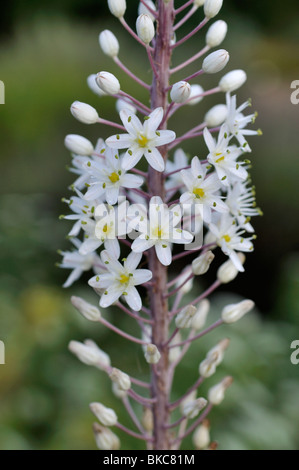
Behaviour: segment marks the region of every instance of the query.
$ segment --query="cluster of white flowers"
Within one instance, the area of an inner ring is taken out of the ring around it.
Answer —
[[[77,177],[71,188],[75,194],[65,201],[73,213],[62,217],[75,222],[68,234],[74,246],[75,251],[63,252],[61,267],[72,271],[63,287],[69,287],[83,272],[93,270],[94,274],[88,283],[100,297],[99,306],[104,309],[116,303],[124,308],[124,300],[135,317],[144,307],[137,286],[150,286],[156,274],[148,268],[143,269],[137,266],[147,264],[149,254],[154,249],[159,262],[166,267],[172,263],[174,243],[184,245],[189,255],[192,249],[197,257],[178,277],[175,291],[181,296],[173,307],[176,329],[170,343],[169,359],[173,364],[181,354],[179,330],[189,328],[194,332],[203,328],[209,308],[204,300],[196,307],[191,303],[181,310],[177,307],[183,295],[191,289],[194,276],[204,274],[209,268],[218,246],[229,259],[217,272],[218,284],[229,282],[243,269],[245,258],[241,253],[253,251],[254,230],[250,222],[252,216],[262,214],[255,204],[255,190],[250,185],[249,169],[251,164],[244,156],[251,151],[246,136],[260,134],[259,130],[246,129],[248,125],[254,122],[256,114],[243,114],[250,100],[238,107],[234,93],[247,79],[243,70],[234,70],[225,74],[214,89],[205,92],[200,84],[188,83],[203,73],[215,74],[223,69],[230,59],[227,50],[220,49],[206,55],[198,72],[169,86],[169,107],[151,109],[122,90],[120,82],[116,76],[104,70],[87,78],[88,87],[98,96],[109,95],[115,100],[119,118],[118,122],[105,121],[91,105],[75,101],[71,107],[72,116],[85,124],[110,125],[119,132],[104,140],[100,137],[95,146],[86,137],[71,134],[65,137],[65,145],[72,155],[72,171]],[[108,0],[109,8],[136,40],[145,46],[154,73],[156,73],[152,55],[155,35],[155,21],[159,19],[156,5],[150,0],[140,1],[135,33],[125,22],[126,0]],[[182,136],[177,136],[173,130],[167,130],[165,124],[182,106],[199,104],[208,94],[225,93],[226,102],[213,107],[192,129]],[[127,69],[119,59],[120,45],[115,35],[106,29],[98,37],[103,53],[111,57],[118,66],[140,85],[150,91],[149,86]],[[194,57],[172,70],[173,74],[223,42],[228,27],[224,21],[219,20],[212,24],[206,35],[206,47]],[[227,344],[222,342],[210,351],[200,367],[200,377],[209,377],[221,361]],[[163,173],[165,197],[150,191],[147,173],[137,167],[142,158],[159,174]],[[143,341],[146,362],[156,364],[162,356],[153,342],[150,325],[144,325]],[[220,12],[222,0],[193,1],[192,13],[204,6],[204,24]],[[186,139],[198,139],[203,136],[208,151],[200,156],[188,156],[181,147]],[[118,423],[114,411],[94,402],[90,408],[105,427]],[[233,323],[253,307],[253,303],[229,307],[222,315],[222,322]],[[104,448],[116,448],[118,444],[112,432],[98,427],[96,433],[97,442]],[[183,416],[195,417],[208,402],[201,397],[184,405]],[[218,404],[231,381],[227,379],[210,392],[209,404]],[[87,319],[94,311],[78,300],[76,306]],[[208,434],[207,425],[196,432],[202,442]],[[165,145],[169,149],[167,162],[165,158]],[[102,322],[99,310],[96,319]],[[203,247],[197,244],[203,239]],[[173,38],[172,47],[177,45]]]

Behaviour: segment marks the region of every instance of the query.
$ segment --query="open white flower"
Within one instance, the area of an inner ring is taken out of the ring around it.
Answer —
[[[164,159],[156,147],[168,144],[174,140],[176,136],[174,132],[169,130],[157,130],[163,118],[163,109],[160,107],[154,110],[145,120],[144,124],[129,110],[124,109],[119,113],[124,126],[129,134],[118,134],[108,138],[105,142],[109,147],[119,149],[128,149],[122,161],[122,168],[126,171],[134,167],[144,155],[148,162],[155,170],[160,172],[164,171],[165,167]]]
[[[201,163],[198,157],[193,157],[191,164],[191,169],[183,170],[181,172],[182,179],[188,191],[183,193],[180,199],[181,204],[192,204],[197,203],[203,205],[203,217],[205,222],[210,223],[211,219],[211,213],[212,209],[218,212],[228,212],[228,208],[218,193],[221,186],[218,176],[215,173],[207,176],[207,166]]]
[[[231,181],[235,181],[236,179],[243,180],[247,179],[248,175],[247,171],[243,166],[246,162],[236,162],[237,158],[244,152],[235,146],[229,146],[230,136],[227,126],[223,124],[220,129],[217,142],[206,127],[204,130],[204,136],[205,142],[210,152],[207,157],[208,161],[214,166],[218,176],[224,186],[228,186]]]
[[[65,219],[70,220],[74,220],[76,221],[72,228],[68,234],[70,237],[78,235],[81,229],[84,222],[88,221],[88,219],[93,218],[95,207],[101,202],[99,199],[95,200],[86,201],[82,193],[77,190],[78,196],[73,196],[68,200],[64,199],[63,201],[69,204],[69,206],[74,213],[63,217]]]
[[[239,181],[229,188],[227,194],[226,199],[226,203],[231,213],[237,220],[239,225],[243,225],[247,232],[255,232],[252,226],[249,222],[251,217],[254,216],[261,215],[262,211],[256,207],[255,197],[255,193],[254,188],[250,187],[247,182]]]
[[[136,269],[143,255],[131,252],[122,265],[113,254],[105,250],[101,254],[101,258],[107,269],[108,273],[101,275],[95,276],[89,280],[89,285],[96,289],[105,289],[101,297],[100,304],[102,308],[108,307],[117,301],[122,295],[131,309],[138,312],[142,306],[141,298],[135,286],[143,284],[149,281],[152,277],[152,271],[145,269]]]
[[[105,146],[104,142],[100,152],[104,158],[96,160],[90,160],[85,164],[87,173],[91,176],[88,185],[88,190],[84,196],[87,201],[92,200],[101,196],[104,196],[108,204],[113,205],[117,203],[119,192],[122,187],[127,188],[139,188],[143,183],[143,178],[137,175],[127,174],[122,168],[122,158],[119,157],[117,150]]]
[[[182,213],[180,206],[175,206],[170,209],[165,205],[160,197],[156,196],[150,199],[149,210],[149,220],[142,215],[129,223],[129,227],[134,228],[142,234],[132,243],[132,250],[138,253],[143,252],[154,246],[159,260],[163,265],[167,266],[171,264],[172,257],[171,246],[172,243],[187,244],[192,242],[193,236],[188,232],[177,226],[181,223]]]
[[[242,226],[238,226],[235,219],[228,214],[223,214],[219,220],[217,225],[213,223],[209,225],[209,229],[215,241],[222,250],[231,260],[235,266],[239,270],[237,271],[243,272],[244,268],[236,252],[237,251],[245,252],[249,252],[253,250],[253,245],[251,241],[254,237],[246,238],[241,237],[245,231]]]
[[[251,149],[247,141],[244,136],[253,135],[259,135],[262,131],[246,129],[247,125],[251,123],[254,123],[257,115],[256,113],[246,116],[242,115],[242,111],[251,105],[250,101],[247,101],[237,108],[236,95],[231,97],[230,93],[226,93],[226,98],[228,113],[226,124],[229,131],[232,136],[236,137],[239,143],[243,150],[247,152],[251,152]]]
[[[75,281],[79,279],[83,272],[88,271],[93,268],[95,272],[105,272],[105,266],[95,252],[84,255],[80,254],[79,251],[81,243],[78,239],[70,239],[76,248],[76,250],[66,252],[62,251],[61,254],[64,257],[60,265],[61,268],[72,269],[71,273],[63,285],[66,288],[71,286]]]

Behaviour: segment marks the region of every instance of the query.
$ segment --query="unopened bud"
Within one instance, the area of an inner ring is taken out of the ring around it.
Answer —
[[[253,309],[255,304],[252,300],[244,300],[244,301],[234,304],[227,305],[223,310],[221,316],[224,323],[232,323],[236,322],[241,319],[244,315]]]
[[[192,273],[192,271],[191,266],[187,266],[183,271],[175,285],[176,289],[177,288],[181,286],[180,291],[181,293],[186,294],[192,290],[193,284],[193,278],[190,278],[187,282],[187,280],[190,276]]]
[[[106,55],[113,58],[117,56],[119,52],[119,43],[115,35],[109,30],[105,30],[99,34],[99,43],[102,50]]]
[[[141,14],[137,19],[136,24],[136,28],[138,36],[145,44],[149,44],[151,42],[155,35],[155,30],[153,22],[149,15],[145,14]]]
[[[222,49],[220,49],[208,55],[204,60],[202,64],[202,68],[205,73],[213,74],[218,72],[222,70],[227,64],[229,60],[229,54],[226,50]]]
[[[210,442],[210,434],[209,430],[210,428],[210,424],[208,420],[204,420],[203,422],[195,431],[192,438],[196,450],[201,450],[205,449],[209,446]]]
[[[180,404],[180,410],[181,414],[184,414],[183,411],[187,404],[196,400],[197,392],[197,390],[194,390],[186,396],[182,401]]]
[[[116,382],[112,382],[112,391],[113,393],[116,397],[121,399],[127,396],[127,392],[119,388],[118,384]]]
[[[117,423],[118,419],[116,414],[113,409],[105,407],[104,405],[100,403],[95,402],[90,404],[90,408],[92,412],[97,418],[104,426],[113,426]]]
[[[76,309],[87,319],[94,322],[98,321],[101,317],[101,315],[100,311],[97,307],[92,305],[81,298],[80,297],[72,296],[71,298],[71,302]]]
[[[205,1],[206,0],[194,0],[194,4],[196,7],[200,7],[204,5]]]
[[[223,2],[223,0],[206,0],[204,4],[204,11],[206,18],[210,18],[208,19],[215,17],[219,12],[222,6]]]
[[[69,344],[69,349],[72,353],[76,355],[79,360],[87,365],[96,366],[99,368],[105,368],[110,366],[110,359],[108,355],[103,351],[99,348],[97,346],[94,342],[90,340],[86,340],[84,344],[77,341],[71,341]]]
[[[199,304],[197,308],[197,310],[192,320],[192,329],[199,330],[203,328],[206,322],[206,319],[209,312],[210,307],[210,303],[208,299],[203,299]]]
[[[92,74],[87,77],[87,84],[91,91],[97,95],[101,97],[107,95],[98,85],[96,81],[97,74]]]
[[[173,102],[178,103],[182,103],[186,101],[190,96],[191,92],[191,87],[189,83],[184,81],[181,81],[174,84],[170,92],[170,96]]]
[[[148,433],[152,433],[154,425],[153,414],[152,410],[150,408],[146,407],[144,407],[142,418],[142,420],[141,422],[143,427]]]
[[[194,305],[189,305],[184,308],[180,311],[176,317],[175,322],[177,328],[190,328],[192,324],[192,320],[196,312],[196,307],[192,306]]]
[[[206,114],[204,120],[208,127],[217,127],[221,125],[226,120],[228,113],[228,111],[227,106],[223,104],[218,104],[220,105],[216,105],[209,110]]]
[[[222,362],[224,356],[224,352],[226,348],[227,348],[230,340],[226,339],[221,341],[213,348],[208,352],[206,358],[200,363],[199,368],[199,373],[201,376],[206,378],[212,376],[216,371],[217,366]]]
[[[112,432],[109,428],[106,428],[102,426],[97,423],[93,423],[93,430],[96,443],[97,447],[101,450],[119,450],[120,448],[120,441],[117,435]]]
[[[140,2],[139,5],[138,10],[138,14],[139,16],[143,14],[144,14],[148,15],[151,19],[153,22],[155,19],[155,18],[149,10],[144,4]],[[145,0],[145,1],[149,8],[150,8],[155,11],[156,11],[156,7],[154,3],[150,0]]]
[[[219,268],[217,272],[217,278],[220,282],[224,284],[228,283],[232,281],[236,278],[239,273],[238,269],[235,266],[231,260],[229,258],[229,260],[222,264]],[[246,258],[244,254],[245,253],[240,252],[238,253],[237,254],[239,259],[242,264],[244,264]]]
[[[224,20],[219,20],[210,26],[206,35],[206,43],[210,48],[219,46],[222,43],[226,36],[227,32],[227,24]]]
[[[179,346],[175,346],[177,347],[173,347],[169,348],[169,362],[172,363],[178,360],[180,356],[181,352],[181,347]],[[174,345],[180,342],[181,342],[181,335],[179,331],[174,337],[170,343],[170,346]]]
[[[96,81],[98,85],[103,91],[109,95],[113,95],[117,94],[120,90],[120,84],[118,80],[114,75],[110,73],[105,71],[102,71],[98,73],[96,77]]]
[[[219,86],[222,92],[232,92],[238,89],[246,82],[247,78],[247,77],[246,73],[242,70],[234,70],[230,72],[229,72],[220,79]]]
[[[197,104],[202,101],[203,97],[204,96],[199,96],[197,95],[201,95],[204,93],[204,89],[199,85],[197,84],[193,84],[195,85],[191,85],[191,92],[187,104],[192,106]]]
[[[119,18],[123,17],[126,10],[126,0],[108,0],[108,6],[111,13],[118,18]]]
[[[191,401],[185,404],[183,408],[182,413],[186,418],[192,419],[196,417],[199,413],[207,404],[208,403],[206,399],[201,397],[193,401]]]
[[[225,392],[228,387],[233,383],[233,378],[230,376],[226,376],[222,381],[211,388],[208,392],[208,399],[211,404],[215,405],[219,405],[223,400],[225,396]]]
[[[97,122],[99,118],[97,111],[91,106],[85,103],[83,103],[79,101],[75,101],[71,106],[70,110],[71,110],[72,115],[78,120],[83,123],[88,124],[93,124]]]
[[[128,390],[131,388],[131,382],[130,378],[127,374],[116,368],[113,368],[109,376],[111,380],[117,384],[121,390],[127,391]]]
[[[91,142],[87,139],[79,135],[74,134],[70,134],[65,137],[64,143],[67,149],[73,153],[82,156],[89,156],[94,152],[94,148]]]
[[[209,269],[210,265],[215,257],[215,255],[209,250],[204,253],[192,261],[192,270],[195,275],[202,275],[206,273]]]
[[[138,113],[137,112],[137,110],[133,104],[133,103],[131,104],[126,101],[122,99],[118,99],[116,102],[116,109],[118,113],[123,110],[125,109],[129,111],[129,113],[134,114]]]
[[[150,364],[154,364],[158,363],[161,357],[161,355],[157,347],[153,344],[148,344],[146,348],[145,354],[145,358],[148,363]]]

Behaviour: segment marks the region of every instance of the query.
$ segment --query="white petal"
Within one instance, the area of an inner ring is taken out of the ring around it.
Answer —
[[[158,107],[149,115],[149,119],[146,120],[143,126],[146,134],[152,134],[156,131],[160,124],[163,118],[163,109],[162,107]]]
[[[127,289],[127,295],[124,296],[125,299],[130,308],[135,311],[140,311],[142,306],[142,304],[140,296],[137,290],[134,286],[132,286]]]
[[[117,238],[113,239],[109,239],[105,240],[104,245],[106,250],[110,253],[117,259],[119,258],[120,254],[120,246]]]
[[[210,152],[213,152],[215,148],[215,141],[211,134],[207,128],[205,128],[203,133],[205,142]]]
[[[134,285],[138,285],[143,284],[147,282],[151,279],[152,279],[152,273],[150,270],[144,269],[139,269],[135,271],[133,275]]]
[[[85,240],[80,247],[79,252],[80,254],[85,255],[86,255],[94,251],[102,245],[102,241],[98,239],[90,238],[89,238]]]
[[[105,191],[101,184],[92,184],[88,189],[88,191],[84,194],[84,198],[86,201],[90,201],[99,198]]]
[[[128,132],[129,134],[133,134],[133,136],[137,136],[139,132],[142,132],[143,128],[143,127],[139,119],[131,112],[127,109],[123,109],[120,113],[120,117],[122,121],[124,126]]]
[[[143,178],[137,175],[128,174],[124,174],[121,180],[121,186],[125,187],[126,188],[136,188],[141,187],[144,181]]]
[[[235,266],[238,271],[240,272],[244,272],[245,270],[240,260],[235,251],[231,251],[231,254],[230,252],[229,257]]]
[[[82,272],[83,272],[81,268],[77,268],[72,271],[63,285],[64,288],[66,288],[70,287],[73,283],[74,282],[81,276]]]
[[[160,136],[155,137],[154,143],[155,141],[155,146],[158,146],[165,145],[175,140],[176,136],[175,132],[174,132],[170,130],[159,130]]]
[[[109,147],[118,149],[122,149],[130,147],[132,144],[132,138],[130,134],[118,134],[110,137],[106,139],[106,143]]]
[[[113,304],[122,294],[122,290],[119,286],[113,285],[112,286],[107,288],[107,294],[104,293],[101,298],[100,303],[100,305],[102,308],[106,308]]]
[[[108,273],[104,273],[104,274],[93,276],[88,282],[89,285],[94,288],[101,289],[105,289],[111,285],[115,280],[115,276],[112,275],[114,274]]]
[[[134,252],[139,253],[141,253],[147,250],[153,246],[155,242],[155,240],[150,240],[152,239],[146,240],[144,235],[140,235],[137,239],[136,238],[132,244],[131,248]]]
[[[131,273],[136,270],[136,269],[140,262],[142,257],[142,253],[137,253],[132,251],[128,256],[124,262],[124,267],[127,271]]]
[[[120,262],[116,259],[115,258],[111,252],[107,250],[103,250],[101,253],[101,259],[104,264],[109,272],[115,273],[120,275],[124,273],[124,269]]]
[[[151,166],[151,167],[160,172],[163,172],[165,168],[165,163],[163,158],[159,151],[155,148],[154,147],[150,149],[146,149],[145,154],[145,156],[148,162]]]
[[[71,237],[76,236],[78,235],[81,229],[81,220],[78,220],[74,225],[68,235]]]
[[[119,188],[117,185],[113,185],[113,186],[106,189],[106,195],[105,193],[106,200],[108,204],[113,205],[117,203],[119,192]]]
[[[134,167],[139,161],[143,155],[145,149],[141,148],[133,148],[133,147],[128,149],[128,150],[122,159],[122,170],[127,171]],[[131,155],[129,154],[132,153]]]
[[[167,266],[171,264],[172,259],[172,255],[170,245],[166,242],[161,242],[163,243],[156,244],[155,247],[156,253],[159,260],[164,266]]]
[[[193,235],[188,232],[184,230],[182,230],[178,232],[176,232],[176,229],[174,229],[173,234],[173,236],[168,239],[173,243],[180,244],[186,244],[191,243],[193,239]]]

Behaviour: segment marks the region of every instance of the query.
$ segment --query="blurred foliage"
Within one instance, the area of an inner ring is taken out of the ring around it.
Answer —
[[[99,99],[86,87],[86,76],[104,69],[117,73],[127,92],[135,92],[143,99],[143,92],[130,81],[101,53],[97,41],[98,32],[108,27],[117,34],[121,45],[121,59],[146,81],[149,69],[141,48],[125,56],[134,44],[107,13],[106,2],[83,1],[15,1],[6,4],[2,11],[3,33],[9,33],[0,44],[1,79],[6,84],[6,105],[0,107],[1,144],[0,233],[1,250],[0,257],[0,338],[6,344],[6,365],[0,366],[0,449],[87,449],[95,447],[91,430],[93,419],[87,404],[95,399],[120,410],[117,399],[111,395],[110,382],[103,374],[79,363],[68,352],[66,346],[70,339],[83,340],[89,336],[111,355],[113,364],[139,377],[146,376],[147,368],[140,350],[80,318],[69,305],[69,296],[74,293],[96,302],[96,297],[84,285],[88,275],[66,292],[60,287],[68,273],[55,267],[56,249],[69,247],[69,242],[63,241],[68,228],[68,222],[58,223],[57,216],[66,209],[60,202],[73,178],[64,168],[71,158],[63,148],[63,137],[69,132],[83,134],[95,142],[99,135],[107,137],[109,129],[80,124],[70,117],[69,106],[76,99],[95,105],[103,118],[118,119],[110,98]],[[236,379],[223,405],[212,413],[212,437],[220,442],[220,448],[298,449],[298,367],[290,364],[290,342],[299,337],[298,323],[299,260],[297,250],[299,220],[295,215],[297,207],[298,142],[298,107],[290,104],[290,82],[298,77],[298,44],[295,40],[299,17],[291,14],[278,2],[225,0],[222,18],[229,19],[229,34],[224,44],[231,54],[229,69],[243,67],[249,72],[248,85],[238,93],[240,103],[251,95],[254,107],[260,112],[257,124],[264,132],[264,137],[252,141],[253,180],[257,188],[258,201],[266,215],[255,222],[258,235],[255,254],[248,257],[246,273],[228,287],[239,295],[253,298],[267,317],[262,321],[256,312],[234,327],[215,332],[192,349],[179,371],[174,399],[184,392],[182,384],[191,384],[196,378],[198,364],[213,340],[229,335],[233,342],[214,382],[225,374],[232,374]],[[201,107],[189,108],[188,117],[179,113],[172,124],[179,135],[193,122],[197,122],[218,99],[203,100]],[[223,291],[214,298],[212,317],[218,315],[222,305],[234,299]],[[106,314],[129,332],[133,323],[112,309]],[[205,149],[201,141],[194,141],[185,147],[191,155],[200,155]],[[190,55],[204,43],[204,37],[187,44]],[[122,447],[128,449],[143,445],[122,436]],[[219,76],[201,80],[205,88],[215,86]],[[180,47],[175,64],[185,59],[186,49]],[[128,1],[130,21],[134,24],[134,2]],[[121,421],[131,426],[124,412],[119,412]],[[289,1],[289,11],[295,11],[295,1]],[[215,277],[215,266],[210,275],[210,281]]]

